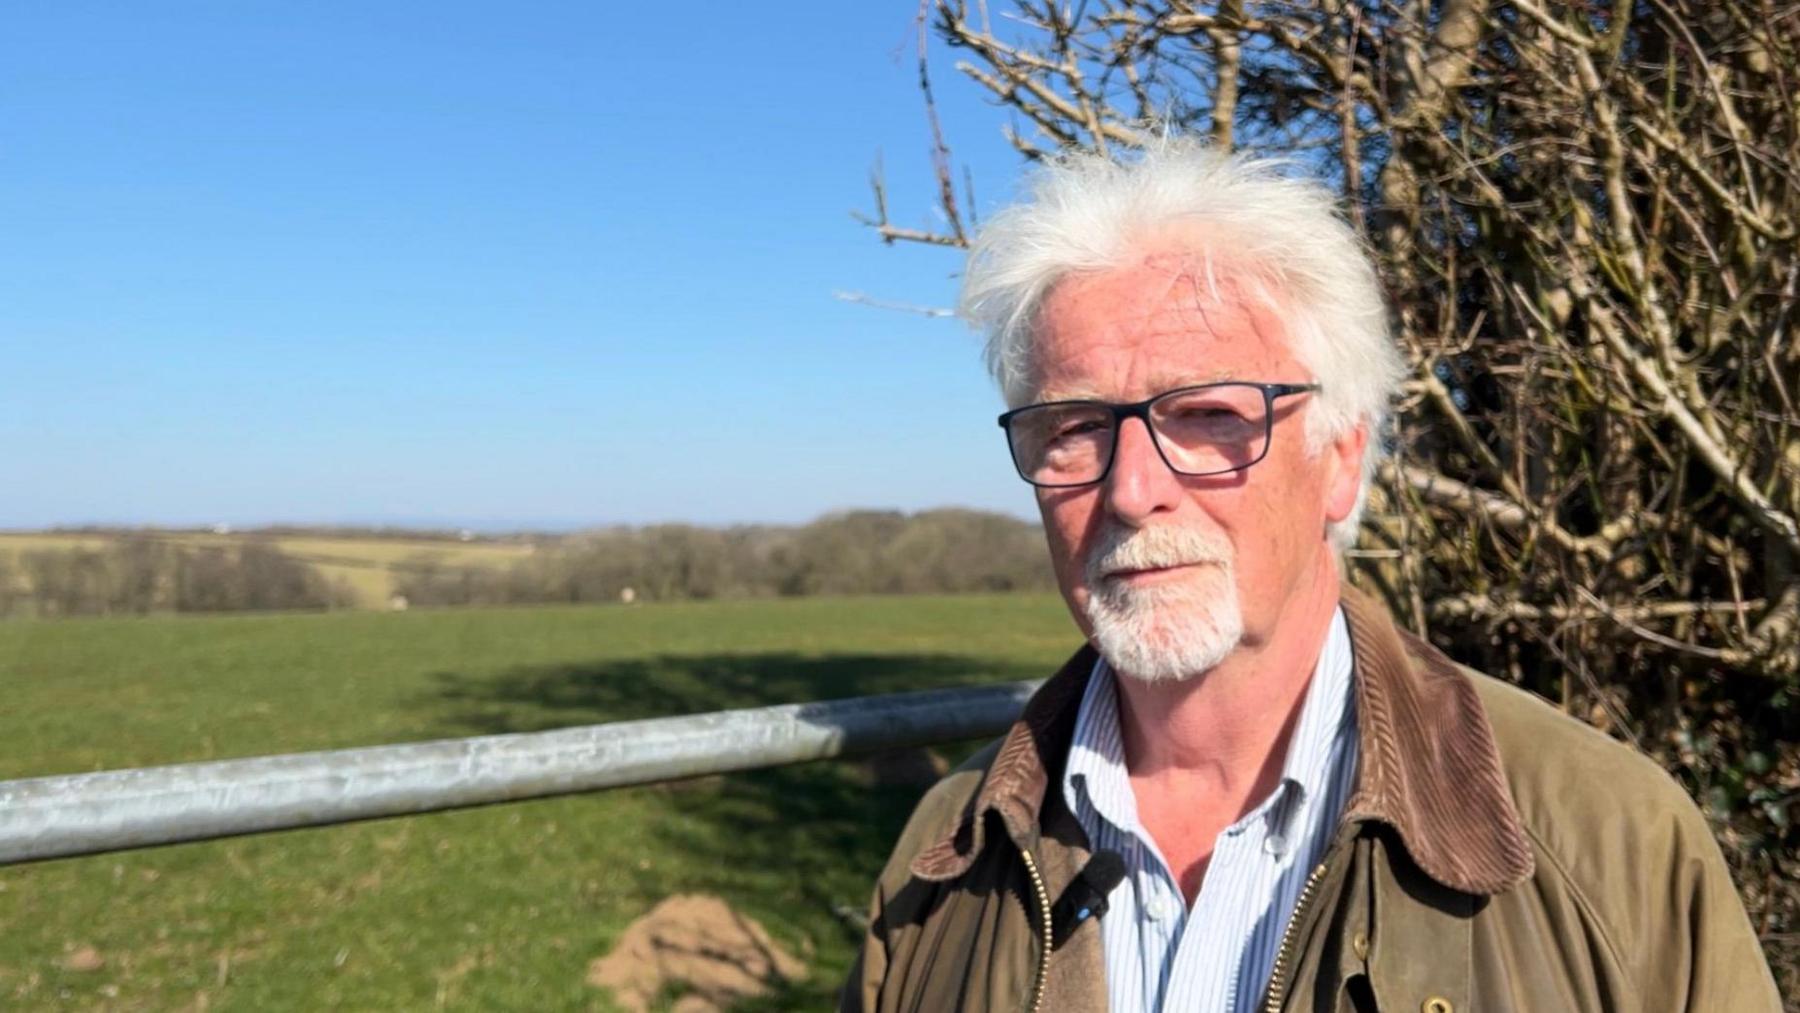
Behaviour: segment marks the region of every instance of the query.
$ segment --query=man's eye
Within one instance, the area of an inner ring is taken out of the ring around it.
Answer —
[[[1192,406],[1182,408],[1177,415],[1182,421],[1210,422],[1242,421],[1242,415],[1232,408],[1217,406]]]
[[[1053,435],[1057,439],[1071,438],[1099,431],[1103,428],[1102,423],[1095,420],[1075,420],[1059,426]]]

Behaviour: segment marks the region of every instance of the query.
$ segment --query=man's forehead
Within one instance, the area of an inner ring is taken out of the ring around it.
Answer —
[[[1051,341],[1106,341],[1109,335],[1156,336],[1233,336],[1250,330],[1267,341],[1284,332],[1273,287],[1253,272],[1194,255],[1170,253],[1116,269],[1071,275],[1056,284],[1047,295],[1039,319]]]
[[[1180,388],[1224,381],[1264,381],[1259,371],[1197,365],[1191,369],[1176,367],[1158,369],[1146,375],[1144,384],[1148,396]],[[1039,399],[1044,401],[1067,400],[1111,400],[1120,395],[1106,384],[1096,378],[1084,376],[1047,376],[1039,386]],[[1256,372],[1255,377],[1246,374]]]
[[[1157,390],[1234,379],[1267,380],[1260,374],[1288,356],[1286,329],[1265,289],[1240,274],[1207,269],[1190,255],[1172,253],[1121,269],[1068,278],[1053,290],[1040,317],[1034,355],[1040,390],[1045,396],[1092,397],[1104,395],[1106,379],[1087,375],[1122,358],[1134,363],[1130,371],[1142,388]]]
[[[1230,304],[1266,300],[1267,285],[1262,272],[1232,260],[1201,251],[1174,249],[1149,253],[1113,268],[1075,272],[1059,280],[1048,293],[1050,302],[1089,298],[1097,289],[1129,287],[1144,306],[1167,309],[1200,308],[1208,304]]]

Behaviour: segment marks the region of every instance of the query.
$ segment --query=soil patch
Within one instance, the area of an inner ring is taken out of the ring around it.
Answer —
[[[758,922],[737,912],[717,896],[695,894],[670,896],[630,925],[610,954],[590,962],[586,980],[590,985],[610,989],[616,1002],[630,1013],[644,1013],[675,990],[684,993],[673,1008],[678,1013],[716,1013],[730,1009],[737,1001],[767,994],[773,985],[805,977],[807,965],[778,946]]]

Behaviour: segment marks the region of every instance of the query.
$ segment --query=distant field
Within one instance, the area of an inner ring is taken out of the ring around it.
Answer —
[[[532,553],[528,544],[478,541],[463,542],[423,538],[280,536],[267,539],[282,551],[314,566],[327,580],[342,580],[355,591],[360,607],[383,608],[393,592],[396,562],[428,558],[444,564],[501,566]],[[0,533],[0,555],[13,555],[34,549],[98,548],[111,542],[111,536],[55,533]],[[185,546],[229,546],[243,543],[245,535],[183,533],[157,535],[162,540]]]
[[[0,1008],[163,1009],[611,1009],[583,980],[589,960],[606,952],[626,925],[667,894],[712,891],[762,922],[794,953],[811,952],[812,976],[766,1008],[824,1008],[851,958],[851,934],[832,907],[863,908],[867,890],[917,790],[872,787],[853,765],[825,763],[675,785],[0,869]],[[1077,641],[1055,597],[1018,595],[678,603],[649,606],[40,621],[0,623],[0,778],[508,731],[1047,675]],[[106,961],[97,971],[72,969],[69,955],[89,946]]]

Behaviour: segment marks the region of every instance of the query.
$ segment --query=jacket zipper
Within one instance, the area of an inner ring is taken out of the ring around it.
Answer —
[[[1038,903],[1038,912],[1043,924],[1042,949],[1027,1009],[1031,1013],[1040,1013],[1042,1006],[1050,956],[1053,927],[1050,898],[1034,859],[1029,850],[1021,847],[1020,851]]]
[[[1309,875],[1305,882],[1279,946],[1272,970],[1264,1007],[1265,1013],[1278,1013],[1285,996],[1287,985],[1286,977],[1289,972],[1287,964],[1292,955],[1291,951],[1309,903],[1313,898],[1327,868],[1326,862],[1321,862]]]

